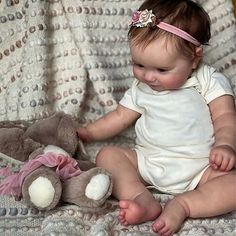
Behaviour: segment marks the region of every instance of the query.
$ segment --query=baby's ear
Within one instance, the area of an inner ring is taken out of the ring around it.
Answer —
[[[203,47],[201,46],[197,47],[196,47],[195,51],[195,55],[198,57],[202,57],[203,55]]]
[[[200,47],[196,47],[195,50],[195,55],[193,60],[192,69],[196,69],[199,63],[202,58],[203,54],[203,50],[202,46],[198,46]]]

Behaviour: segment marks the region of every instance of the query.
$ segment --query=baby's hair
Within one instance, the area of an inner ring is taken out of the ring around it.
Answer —
[[[211,24],[209,16],[203,8],[196,3],[190,0],[147,0],[140,6],[139,11],[142,11],[146,9],[151,10],[156,17],[158,22],[162,21],[170,24],[183,30],[192,36],[196,39],[203,45],[207,45],[209,40],[211,36],[210,29],[210,24]],[[158,38],[165,36],[167,40],[171,40],[176,46],[176,49],[187,57],[195,55],[195,46],[191,43],[171,33],[154,26],[144,27],[140,28],[140,27],[131,26],[128,35],[129,40],[136,45],[140,45],[146,47],[149,43]]]

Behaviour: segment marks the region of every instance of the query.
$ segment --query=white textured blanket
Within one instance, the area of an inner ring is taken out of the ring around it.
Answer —
[[[55,209],[47,212],[41,212],[35,209],[31,209],[19,202],[14,201],[12,198],[6,197],[0,197],[0,236],[63,236],[67,235],[74,236],[146,236],[157,235],[152,232],[151,227],[152,222],[148,222],[140,225],[125,227],[119,224],[117,217],[118,213],[118,202],[113,199],[109,199],[103,207],[99,208],[83,208],[73,205],[67,205],[59,206]],[[236,236],[236,214],[234,211],[233,213],[208,219],[188,219],[183,225],[180,231],[177,235],[182,236]],[[0,159],[3,166],[7,163],[13,166],[17,169],[20,163],[13,160],[1,154]],[[158,194],[153,192],[154,195],[163,205],[172,197],[164,194]]]
[[[92,121],[114,108],[133,79],[127,39],[127,33],[131,12],[141,4],[142,0],[0,0],[0,121],[7,120],[32,120],[44,118],[57,111],[62,110],[72,115],[83,124]],[[86,209],[71,205],[62,206],[48,212],[40,212],[34,209],[30,209],[8,197],[0,197],[0,235],[12,236],[17,235],[80,235],[84,236],[91,235],[98,236],[117,235],[154,235],[151,230],[151,222],[137,226],[124,227],[119,224],[116,217],[118,212],[117,201],[110,199],[103,208],[95,209]],[[231,0],[198,0],[209,13],[212,20],[212,39],[206,49],[205,61],[211,64],[230,78],[236,92],[236,38],[235,21]],[[232,213],[224,216],[207,219],[187,220],[178,235],[204,236],[202,235],[229,236],[236,235],[236,214]],[[132,145],[133,133],[131,130],[110,141],[116,145]],[[0,154],[0,166],[13,165],[17,170],[20,164],[9,157]],[[87,149],[93,158],[103,143],[90,144]],[[172,196],[153,193],[164,204]]]

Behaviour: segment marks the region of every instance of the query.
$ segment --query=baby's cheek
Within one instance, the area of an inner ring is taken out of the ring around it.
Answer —
[[[133,74],[135,78],[140,79],[141,76],[142,78],[142,73],[137,69],[133,68]]]
[[[185,83],[185,79],[177,77],[175,77],[173,78],[168,80],[167,79],[165,83],[166,87],[167,87],[171,89],[175,89],[179,88]]]

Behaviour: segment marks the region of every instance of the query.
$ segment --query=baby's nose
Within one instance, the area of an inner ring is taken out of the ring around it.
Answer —
[[[152,71],[147,71],[145,74],[145,81],[149,82],[153,82],[157,80],[157,79],[154,72]]]

